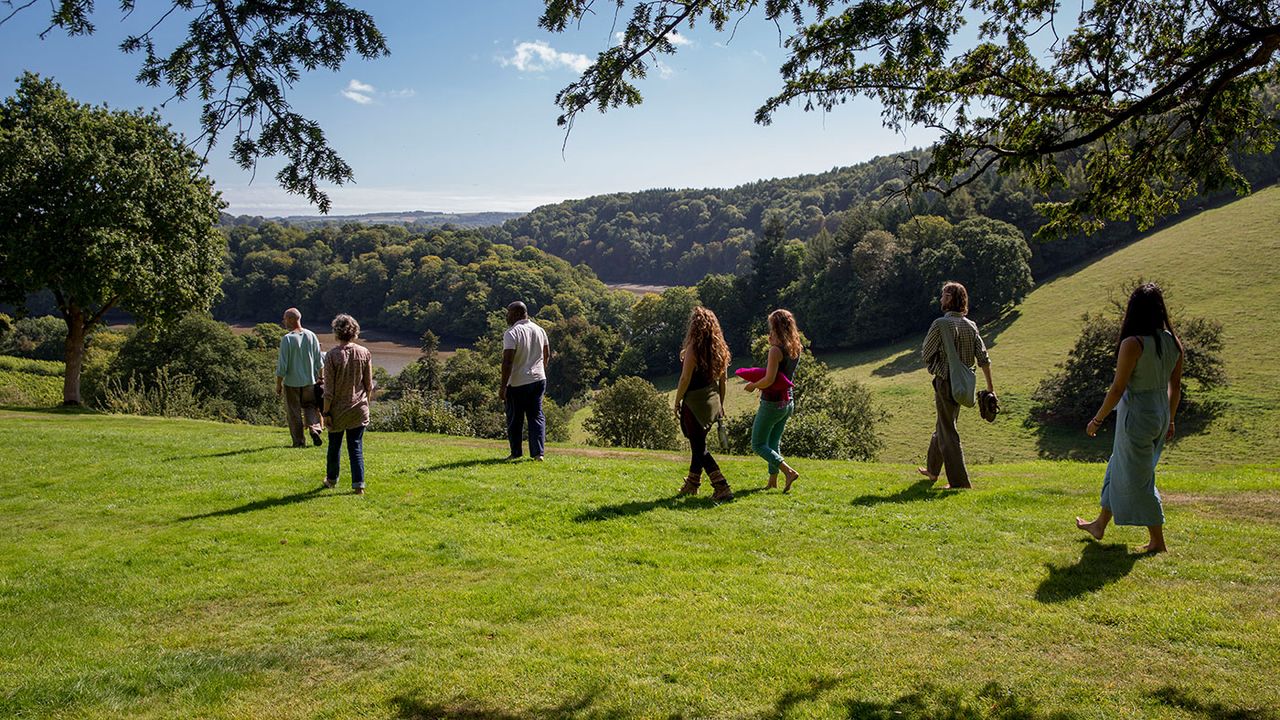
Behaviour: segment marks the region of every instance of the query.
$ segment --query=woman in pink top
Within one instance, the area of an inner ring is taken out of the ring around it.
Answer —
[[[340,447],[345,433],[352,476],[352,487],[355,494],[364,494],[363,433],[369,422],[369,401],[374,388],[372,374],[371,353],[367,348],[353,343],[360,331],[359,323],[348,314],[339,314],[332,322],[331,327],[338,344],[325,354],[323,362],[324,394],[324,412],[329,428],[329,441],[325,487],[336,487],[340,466]]]

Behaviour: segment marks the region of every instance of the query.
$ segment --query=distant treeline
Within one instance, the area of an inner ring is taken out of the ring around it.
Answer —
[[[755,182],[728,189],[661,189],[596,196],[543,206],[487,232],[493,239],[518,246],[534,246],[574,263],[587,263],[604,281],[692,285],[711,273],[745,274],[751,268],[751,251],[764,233],[766,216],[776,214],[785,236],[809,242],[824,232],[838,234],[852,215],[862,224],[869,215],[877,227],[896,234],[900,225],[919,215],[936,215],[954,224],[977,219],[989,219],[1013,225],[1028,239],[1032,253],[1030,264],[1034,277],[1044,277],[1136,236],[1139,230],[1130,222],[1118,222],[1093,235],[1035,242],[1033,235],[1043,222],[1033,205],[1066,197],[1043,198],[1015,179],[991,171],[947,198],[934,195],[884,200],[902,184],[903,161],[896,157],[881,157],[862,164],[821,173]],[[1280,152],[1240,159],[1239,166],[1255,188],[1271,184],[1280,178]],[[1193,211],[1226,197],[1221,193],[1188,201],[1183,210]],[[1066,167],[1065,176],[1070,187],[1080,175],[1079,167]],[[925,163],[923,152],[914,155]]]
[[[385,212],[350,215],[296,216],[269,218],[260,216],[220,214],[219,225],[226,227],[244,225],[255,227],[270,223],[306,228],[333,225],[337,226],[349,224],[374,225],[380,224],[401,225],[413,230],[420,231],[431,228],[471,228],[495,226],[523,215],[523,213],[494,211],[469,213],[449,213],[433,211],[405,211],[401,212]]]

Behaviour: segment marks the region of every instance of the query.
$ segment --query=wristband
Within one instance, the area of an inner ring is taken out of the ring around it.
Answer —
[[[1099,420],[1095,417],[1091,420],[1091,423],[1096,425],[1100,425],[1103,421]]]

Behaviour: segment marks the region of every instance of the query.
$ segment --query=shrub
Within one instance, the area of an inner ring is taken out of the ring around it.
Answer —
[[[12,322],[12,329],[0,339],[0,354],[43,360],[60,361],[65,359],[65,345],[67,333],[66,323],[63,319],[50,315],[36,317],[25,317]]]
[[[189,375],[173,374],[166,368],[162,367],[146,382],[141,382],[135,374],[125,381],[111,380],[103,390],[102,409],[113,414],[146,415],[167,417],[206,418],[219,419],[216,409],[208,407],[198,393],[196,380]]]
[[[593,444],[609,446],[657,449],[673,449],[678,447],[676,434],[677,423],[665,397],[648,381],[635,377],[624,377],[598,391],[592,401],[592,415],[584,424]]]
[[[408,390],[398,399],[374,404],[370,429],[378,431],[419,432],[465,436],[473,435],[472,425],[463,412],[437,396],[424,396],[413,390]]]

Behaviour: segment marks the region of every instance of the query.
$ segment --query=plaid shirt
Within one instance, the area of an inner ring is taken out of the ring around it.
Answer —
[[[960,362],[971,367],[975,364],[982,367],[990,366],[990,362],[985,345],[978,332],[976,325],[958,312],[948,311],[944,316],[935,320],[928,330],[922,348],[922,357],[930,372],[936,377],[944,379],[949,378],[949,365],[940,332],[947,331],[952,332]]]

